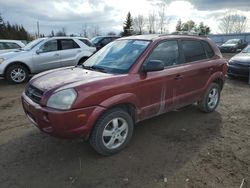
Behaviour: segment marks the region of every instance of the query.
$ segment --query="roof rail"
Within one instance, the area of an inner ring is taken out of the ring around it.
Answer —
[[[200,36],[205,37],[207,36],[202,33],[198,32],[181,31],[176,31],[171,33],[173,35],[181,35],[196,36]]]

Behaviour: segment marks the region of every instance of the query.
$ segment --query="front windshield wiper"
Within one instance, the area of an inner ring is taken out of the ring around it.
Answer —
[[[93,66],[86,66],[83,64],[82,66],[84,69],[97,71],[105,73],[107,73],[106,69],[102,68],[103,67]]]

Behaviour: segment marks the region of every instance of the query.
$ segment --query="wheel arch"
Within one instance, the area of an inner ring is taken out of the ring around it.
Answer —
[[[29,66],[23,62],[19,61],[15,61],[6,66],[5,70],[4,71],[4,76],[6,76],[6,71],[7,73],[8,68],[14,65],[20,65],[24,66],[28,71],[30,75],[31,71],[31,70]]]

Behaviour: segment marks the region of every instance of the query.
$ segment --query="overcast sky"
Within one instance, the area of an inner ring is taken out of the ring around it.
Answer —
[[[102,33],[104,34],[110,31],[114,31],[117,32],[122,31],[122,25],[125,19],[127,12],[130,11],[133,17],[139,14],[143,14],[146,18],[149,13],[158,13],[158,5],[161,0],[39,0],[0,0],[0,12],[4,20],[23,25],[29,32],[33,33],[37,32],[36,23],[38,20],[40,24],[40,33],[49,34],[53,30],[56,32],[63,27],[66,29],[67,34],[75,34],[79,35],[81,33],[83,25],[87,24],[89,27],[98,25]],[[250,24],[250,0],[181,0],[168,0],[166,13],[171,19],[169,26],[169,31],[172,32],[175,28],[176,24],[179,19],[186,21],[191,19],[198,23],[202,21],[210,27],[213,33],[219,33],[218,25],[218,21],[229,9],[233,9],[246,16],[249,20],[248,25]]]

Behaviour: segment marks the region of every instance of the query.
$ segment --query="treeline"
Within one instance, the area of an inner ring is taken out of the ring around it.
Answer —
[[[0,39],[8,39],[25,40],[32,40],[31,36],[29,34],[22,25],[13,24],[13,25],[8,22],[9,21],[5,22],[0,13]]]

